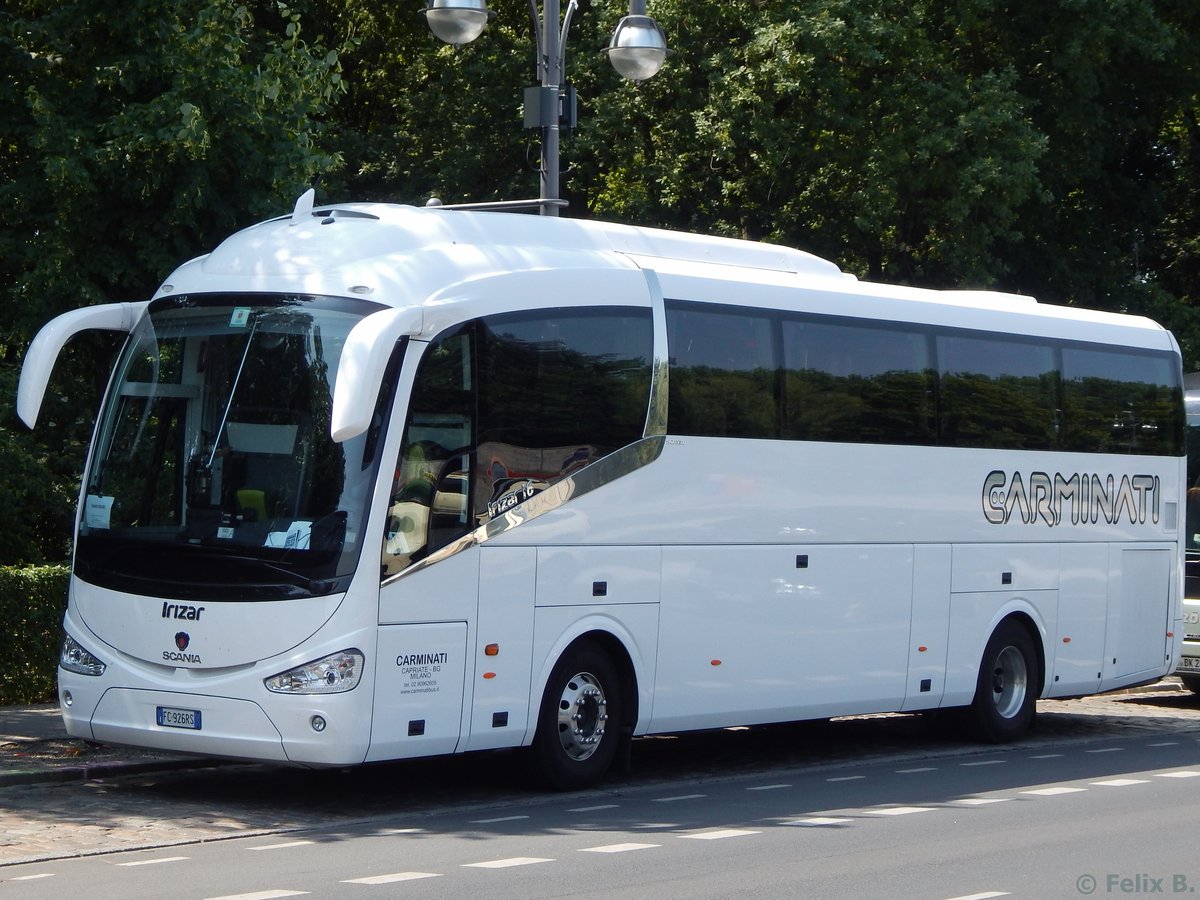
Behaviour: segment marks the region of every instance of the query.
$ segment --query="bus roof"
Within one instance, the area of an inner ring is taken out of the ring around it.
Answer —
[[[520,272],[653,268],[668,284],[756,284],[776,296],[799,289],[822,297],[830,312],[918,321],[961,320],[966,328],[989,318],[991,328],[1033,333],[1081,328],[1078,339],[1120,342],[1127,333],[1133,345],[1162,348],[1174,347],[1173,340],[1159,325],[1140,317],[1040,304],[1032,297],[989,291],[940,290],[862,282],[832,263],[804,251],[771,244],[587,220],[374,203],[350,203],[311,207],[311,194],[304,195],[291,215],[268,220],[233,234],[209,254],[180,266],[154,296],[202,293],[301,293],[363,297],[390,307],[420,306],[455,284]],[[756,305],[758,293],[749,291],[743,302]]]

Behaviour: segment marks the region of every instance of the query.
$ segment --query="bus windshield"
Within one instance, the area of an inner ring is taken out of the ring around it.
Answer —
[[[374,458],[378,429],[340,445],[330,438],[332,392],[342,348],[353,325],[379,307],[365,302],[294,296],[208,296],[157,301],[127,341],[102,415],[87,480],[76,551],[76,574],[93,584],[134,593],[217,599],[282,599],[343,591],[355,566],[377,462]]]

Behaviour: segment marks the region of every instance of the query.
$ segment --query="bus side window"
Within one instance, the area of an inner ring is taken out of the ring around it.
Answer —
[[[395,467],[381,556],[381,576],[387,578],[469,531],[469,497],[466,486],[469,475],[474,400],[473,396],[472,331],[467,327],[438,338],[424,353],[414,384],[401,449]]]

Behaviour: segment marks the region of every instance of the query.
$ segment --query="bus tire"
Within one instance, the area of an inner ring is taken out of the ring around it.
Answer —
[[[1200,694],[1200,676],[1184,675],[1185,676],[1180,676],[1183,686],[1187,689],[1196,694]]]
[[[528,754],[532,777],[544,787],[560,791],[577,790],[598,782],[610,768],[621,738],[622,698],[619,674],[609,655],[593,642],[584,640],[571,646],[558,660],[547,683],[539,710],[537,729]]]
[[[975,695],[967,714],[970,730],[977,739],[992,743],[1002,743],[1014,740],[1029,729],[1035,716],[1039,666],[1036,649],[1028,631],[1017,622],[1009,620],[1002,623],[991,636],[985,649],[979,670]]]

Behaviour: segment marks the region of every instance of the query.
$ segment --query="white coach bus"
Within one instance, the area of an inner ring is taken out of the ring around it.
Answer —
[[[1183,643],[1176,673],[1185,687],[1195,693],[1200,695],[1200,373],[1189,373],[1184,377],[1186,418],[1187,470],[1186,542],[1185,583],[1183,599]]]
[[[376,204],[315,207],[307,194],[292,214],[251,227],[175,271],[148,302],[86,307],[52,320],[29,347],[17,407],[32,427],[60,347],[83,328],[129,332],[101,410],[83,482],[58,684],[67,731],[89,740],[320,767],[520,746],[549,785],[568,789],[598,780],[637,735],[888,711],[960,710],[964,723],[988,741],[1012,740],[1031,724],[1037,697],[1074,697],[1155,680],[1175,669],[1181,650],[1185,454],[1181,358],[1172,334],[1142,318],[1042,305],[1027,297],[864,284],[817,257],[781,247],[585,221]]]

